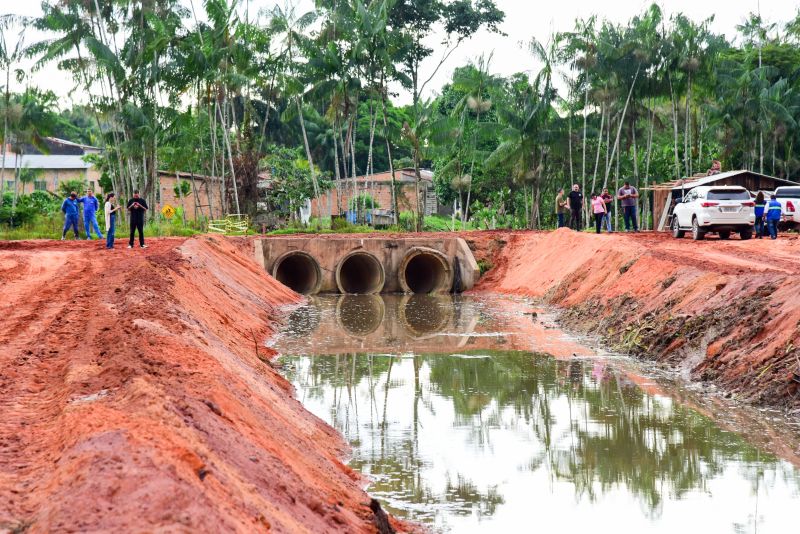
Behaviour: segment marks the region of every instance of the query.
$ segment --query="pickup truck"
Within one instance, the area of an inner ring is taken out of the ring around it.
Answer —
[[[800,229],[800,186],[786,186],[776,188],[774,193],[782,208],[782,225],[784,225],[789,229]]]

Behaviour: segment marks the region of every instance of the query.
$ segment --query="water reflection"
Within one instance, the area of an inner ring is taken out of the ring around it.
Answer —
[[[337,428],[354,447],[350,465],[372,479],[369,491],[397,515],[427,522],[438,528],[455,532],[513,530],[535,524],[537,530],[553,527],[567,532],[613,528],[620,532],[656,531],[749,532],[782,532],[792,523],[800,492],[798,472],[789,464],[762,453],[735,434],[718,427],[712,420],[666,397],[648,394],[614,367],[596,360],[559,361],[543,354],[485,350],[446,354],[377,355],[373,352],[293,358],[288,374],[305,406]],[[475,325],[492,319],[490,307],[459,306],[446,321],[447,329],[464,322]],[[387,306],[383,322],[398,320],[397,306]],[[407,329],[407,325],[394,325],[385,332]],[[323,313],[319,328],[324,328],[326,319]]]
[[[452,321],[454,308],[453,301],[454,297],[439,295],[406,295],[399,301],[398,312],[399,320],[411,337],[422,337],[443,332]]]
[[[385,313],[385,307],[384,300],[378,295],[344,295],[337,301],[336,310],[336,317],[343,330],[351,336],[359,338],[364,337],[376,331],[384,321]]]

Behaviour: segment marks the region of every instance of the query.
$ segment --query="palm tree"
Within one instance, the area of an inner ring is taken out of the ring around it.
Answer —
[[[6,16],[0,19],[0,65],[5,71],[5,88],[3,100],[2,163],[0,163],[0,205],[2,207],[5,189],[5,174],[7,150],[9,140],[9,124],[11,109],[11,94],[10,90],[11,76],[11,71],[14,64],[19,61],[23,53],[24,35],[24,28],[18,33],[16,42],[11,49],[6,39],[6,34],[8,31],[17,20],[14,17]]]

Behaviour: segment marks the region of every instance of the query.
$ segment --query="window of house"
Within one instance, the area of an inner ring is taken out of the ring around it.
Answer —
[[[89,190],[90,188],[93,192],[95,189],[95,182],[93,181],[89,181]]]
[[[40,191],[44,191],[47,190],[47,184],[46,180],[35,180],[34,183],[34,190]]]

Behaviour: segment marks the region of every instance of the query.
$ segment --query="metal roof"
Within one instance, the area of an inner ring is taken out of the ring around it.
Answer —
[[[22,155],[19,166],[23,168],[59,170],[90,169],[92,165],[84,161],[82,155]],[[5,168],[9,169],[17,166],[17,154],[7,154],[5,160]]]
[[[70,146],[86,149],[94,151],[102,151],[102,148],[90,145],[78,143],[63,139],[54,137],[46,137],[46,139],[55,143]]]
[[[798,185],[794,182],[752,171],[744,170],[735,170],[704,177],[690,178],[685,179],[682,184],[678,183],[673,185],[672,190],[677,190],[707,185],[725,179],[744,174],[750,174],[762,178],[784,183],[787,185]]]

